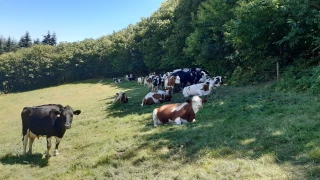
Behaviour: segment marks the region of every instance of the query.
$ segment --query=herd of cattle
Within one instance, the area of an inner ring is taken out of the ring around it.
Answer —
[[[219,86],[223,83],[221,76],[213,77],[205,70],[198,68],[184,68],[175,70],[172,72],[168,72],[162,75],[157,75],[152,72],[149,76],[137,78],[138,84],[143,85],[148,87],[150,92],[142,99],[141,106],[154,104],[172,100],[174,91],[182,91],[184,97],[188,97],[193,96],[191,100],[186,100],[186,102],[178,104],[167,104],[153,110],[153,122],[155,127],[160,124],[167,123],[173,123],[180,124],[195,121],[196,114],[208,100],[199,97],[210,94],[213,88]],[[24,108],[21,114],[22,121],[23,145],[23,152],[25,156],[28,142],[29,140],[29,149],[28,153],[32,155],[32,145],[36,137],[42,136],[46,136],[47,140],[47,148],[46,157],[50,156],[51,142],[51,138],[55,136],[56,140],[54,155],[59,155],[58,146],[67,129],[71,128],[73,115],[78,115],[82,112],[79,110],[74,110],[69,106],[63,106],[59,104],[48,104],[39,106],[27,107]],[[114,102],[126,103],[128,102],[128,98],[124,92],[118,92]],[[125,77],[128,82],[136,79],[133,74],[129,74]],[[123,79],[113,78],[114,82],[121,83]]]

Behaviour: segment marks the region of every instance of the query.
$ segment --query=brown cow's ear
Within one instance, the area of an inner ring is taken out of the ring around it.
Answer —
[[[207,99],[202,99],[202,103],[206,103],[207,101]]]
[[[75,115],[79,115],[81,112],[81,110],[77,110],[72,113]]]
[[[191,103],[192,101],[189,99],[186,100],[187,103]]]

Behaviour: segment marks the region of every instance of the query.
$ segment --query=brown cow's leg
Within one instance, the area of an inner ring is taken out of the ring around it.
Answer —
[[[56,137],[56,142],[54,154],[55,156],[59,155],[58,147],[60,143],[61,139],[61,138]]]
[[[51,148],[51,137],[47,137],[47,148],[46,157],[50,157],[50,153],[49,152]]]

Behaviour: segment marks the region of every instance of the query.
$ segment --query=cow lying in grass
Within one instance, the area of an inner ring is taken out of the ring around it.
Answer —
[[[195,84],[188,86],[183,89],[183,93],[184,97],[195,96],[195,95],[202,96],[208,95],[211,94],[213,88],[217,86],[220,86],[221,78],[218,78],[216,77],[212,79],[211,78],[207,79],[204,83]]]
[[[119,102],[122,103],[127,103],[128,102],[128,98],[125,93],[121,92],[115,94],[118,96],[116,97],[113,103]]]
[[[142,101],[141,106],[146,105],[150,105],[159,103],[163,103],[165,101],[171,101],[172,99],[172,88],[169,88],[169,90],[164,90],[166,91],[159,90],[156,92],[150,92],[144,97]]]
[[[154,127],[157,127],[158,124],[167,123],[175,123],[179,125],[183,123],[194,122],[196,119],[196,113],[203,107],[203,103],[206,103],[207,101],[206,99],[202,99],[198,96],[193,96],[192,100],[188,100],[184,103],[180,104],[168,104],[164,105],[159,108],[154,109],[153,113],[153,117]]]

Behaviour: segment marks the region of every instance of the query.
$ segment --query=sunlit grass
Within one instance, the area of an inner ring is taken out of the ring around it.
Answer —
[[[99,79],[85,81],[32,91],[14,94],[0,95],[0,179],[155,179],[320,179],[320,144],[320,114],[318,109],[319,97],[301,94],[275,93],[263,85],[243,87],[218,87],[211,96],[205,97],[209,100],[199,112],[195,123],[184,125],[162,125],[157,128],[153,128],[152,121],[152,110],[159,105],[141,107],[140,104],[143,97],[148,91],[146,87],[138,86],[136,82],[124,82],[120,84],[115,84],[110,81],[99,82]],[[46,143],[45,137],[35,140],[33,156],[22,157],[22,148],[21,121],[20,114],[23,107],[43,104],[58,103],[82,110],[80,115],[74,117],[72,128],[67,131],[59,147],[61,155],[45,158]],[[116,93],[120,91],[126,92],[130,101],[126,104],[112,104]],[[173,102],[181,102],[185,100],[181,94],[176,93]]]

